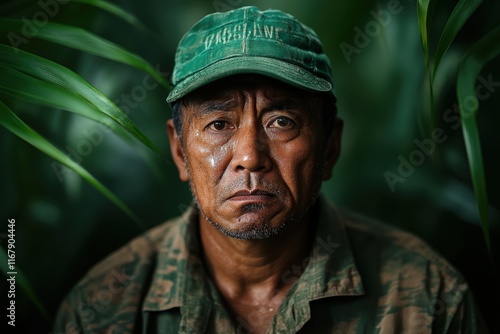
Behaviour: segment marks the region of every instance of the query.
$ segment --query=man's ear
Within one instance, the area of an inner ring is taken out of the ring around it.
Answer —
[[[171,153],[173,160],[177,167],[181,181],[189,181],[189,176],[187,170],[186,162],[185,162],[182,144],[179,137],[177,133],[172,119],[167,120],[167,132],[169,140]]]
[[[323,178],[324,181],[331,179],[333,168],[337,161],[339,157],[341,149],[341,140],[343,128],[343,120],[337,117],[336,117],[334,121],[334,126],[333,131],[328,140],[326,156],[325,155],[326,163]]]

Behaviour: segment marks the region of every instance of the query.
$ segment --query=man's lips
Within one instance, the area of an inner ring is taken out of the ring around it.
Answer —
[[[270,198],[276,196],[272,193],[264,190],[258,189],[254,189],[256,190],[242,190],[238,191],[233,194],[228,198],[229,200],[240,201],[265,201],[270,199]]]

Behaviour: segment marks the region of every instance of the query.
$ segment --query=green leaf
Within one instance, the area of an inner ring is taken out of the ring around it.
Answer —
[[[426,26],[427,34],[430,34],[431,30],[431,27],[433,20],[435,8],[436,5],[438,0],[430,0],[428,3],[427,7],[426,22]]]
[[[57,161],[74,171],[93,186],[106,197],[123,211],[139,225],[143,228],[137,216],[117,197],[96,179],[85,169],[70,158],[25,123],[18,117],[4,103],[0,101],[0,124],[17,136],[24,140],[36,148]]]
[[[489,228],[488,202],[480,140],[475,116],[478,110],[478,102],[475,92],[476,79],[484,65],[494,58],[500,55],[500,26],[492,31],[473,46],[470,50],[463,58],[459,67],[457,81],[457,95],[462,123],[462,128],[471,175],[479,214],[486,245],[491,255],[491,249]]]
[[[19,50],[17,52],[11,47],[0,44],[0,62],[21,72],[25,73],[45,82],[56,85],[67,91],[79,96],[89,103],[102,113],[101,123],[106,116],[110,118],[121,126],[128,132],[157,154],[164,155],[135,125],[118,107],[99,91],[74,72],[62,66],[44,58]],[[83,104],[74,104],[72,111],[78,112],[90,118],[95,119],[95,114],[91,114],[87,112],[89,110],[76,109]],[[25,86],[22,90],[36,90],[36,87],[31,87]],[[61,103],[64,101],[51,101],[55,104]],[[39,104],[44,97],[38,96]],[[24,94],[19,88],[17,94]],[[35,99],[35,95],[31,95],[32,101]],[[42,89],[41,85],[38,89]]]
[[[460,30],[470,17],[476,10],[482,2],[484,0],[460,0],[455,7],[448,20],[444,28],[441,36],[437,46],[435,59],[433,73],[433,78],[434,78],[442,58],[448,49],[454,39]]]
[[[47,311],[43,306],[30,284],[23,273],[18,267],[13,270],[9,270],[8,265],[8,256],[5,250],[0,246],[0,268],[8,278],[11,276],[15,276],[15,281],[16,285],[20,286],[21,288],[34,304],[48,322],[50,322],[50,317]],[[15,272],[15,275],[8,273]]]
[[[417,16],[421,40],[424,56],[424,65],[427,73],[429,84],[429,121],[429,130],[435,128],[435,121],[436,117],[435,113],[434,96],[433,78],[431,69],[429,53],[429,33],[435,6],[437,0],[418,0],[417,5]]]
[[[93,105],[80,96],[60,87],[52,83],[43,81],[25,74],[13,68],[5,66],[0,64],[0,91],[15,98],[27,101],[36,104],[49,107],[73,112],[101,123],[118,134],[130,143],[133,143],[130,134],[126,132],[120,127],[116,126],[114,121],[100,111]]]
[[[106,1],[98,0],[74,0],[71,2],[77,3],[81,3],[94,6],[104,10],[120,18],[139,29],[146,31],[148,30],[142,22],[137,18],[133,15],[126,11],[122,8],[112,3]]]
[[[430,26],[430,19],[428,25],[428,13],[430,8],[434,8],[430,4],[431,0],[418,0],[417,5],[417,16],[420,34],[422,46],[423,48],[425,60],[427,65],[429,52],[428,33]]]
[[[167,90],[171,89],[170,85],[166,79],[150,64],[138,55],[128,51],[113,43],[83,29],[66,25],[49,22],[42,27],[36,28],[34,35],[28,36],[24,36],[23,30],[25,30],[25,20],[6,18],[0,18],[0,30],[8,31],[11,34],[16,32],[22,35],[26,38],[38,38],[108,59],[128,65],[144,71],[151,75],[155,80],[164,86]]]

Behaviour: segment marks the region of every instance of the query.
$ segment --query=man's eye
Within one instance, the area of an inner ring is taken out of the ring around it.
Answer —
[[[281,116],[277,118],[270,124],[271,127],[282,128],[287,128],[292,127],[296,124],[290,118],[282,116]]]
[[[215,121],[211,123],[208,126],[210,129],[218,131],[221,131],[227,128],[228,127],[228,123],[224,121]]]

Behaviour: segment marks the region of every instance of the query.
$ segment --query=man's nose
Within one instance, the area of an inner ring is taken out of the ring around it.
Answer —
[[[233,154],[231,163],[233,171],[240,172],[246,170],[252,172],[264,172],[270,169],[272,164],[269,154],[269,139],[263,128],[254,124],[248,124],[238,129],[234,137]]]

